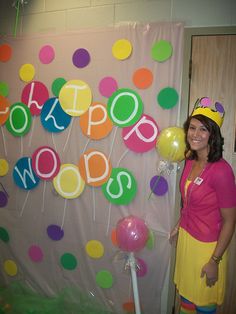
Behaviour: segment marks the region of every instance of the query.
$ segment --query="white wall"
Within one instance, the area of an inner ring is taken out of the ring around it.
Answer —
[[[17,35],[23,35],[35,33],[51,33],[77,30],[83,28],[98,26],[116,25],[118,23],[126,21],[148,22],[161,21],[183,21],[187,27],[228,26],[236,25],[236,0],[59,0],[19,0],[21,4],[20,9],[19,22],[17,26]],[[13,34],[16,20],[16,10],[13,5],[18,1],[10,0],[0,0],[0,35],[8,34]]]

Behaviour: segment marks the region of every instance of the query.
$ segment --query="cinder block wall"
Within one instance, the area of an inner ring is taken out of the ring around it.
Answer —
[[[49,34],[50,33],[72,31],[89,27],[97,27],[111,25],[115,25],[122,22],[132,21],[139,22],[170,21],[183,21],[187,27],[228,26],[236,25],[236,0],[169,0],[20,0],[20,12],[17,27],[17,35],[25,35],[39,33]],[[16,15],[17,11],[14,5],[18,1],[10,0],[0,0],[0,35],[13,34],[16,23],[17,16]]]

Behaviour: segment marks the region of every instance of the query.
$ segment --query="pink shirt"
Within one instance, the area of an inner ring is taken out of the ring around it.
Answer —
[[[193,160],[187,160],[184,168],[180,182],[180,189],[183,201],[183,206],[181,210],[180,226],[188,232],[195,238],[204,242],[212,242],[218,239],[222,224],[222,218],[220,208],[229,208],[236,207],[236,191],[235,178],[231,166],[223,159],[213,163],[208,163],[199,178],[193,182],[191,182],[188,188],[186,196],[184,194],[184,186],[192,167]]]

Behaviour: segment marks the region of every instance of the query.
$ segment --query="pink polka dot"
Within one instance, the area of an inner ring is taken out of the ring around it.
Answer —
[[[201,99],[201,105],[207,107],[211,106],[211,99],[209,97],[205,97]]]
[[[41,63],[46,64],[48,64],[52,62],[55,56],[55,53],[53,47],[49,45],[47,45],[43,46],[40,50],[39,54],[39,58],[41,62]]]
[[[99,92],[100,92],[102,96],[109,97],[117,90],[118,86],[118,85],[115,79],[111,77],[105,77],[100,81],[99,86]]]
[[[29,248],[28,253],[28,254],[30,258],[33,262],[38,262],[42,261],[43,257],[43,253],[40,247],[36,245],[33,245]]]

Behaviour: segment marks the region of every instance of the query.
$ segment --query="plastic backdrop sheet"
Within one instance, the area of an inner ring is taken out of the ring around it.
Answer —
[[[149,230],[149,237],[145,247],[135,252],[139,294],[142,313],[161,313],[161,295],[170,259],[170,247],[168,236],[174,217],[175,187],[176,169],[157,175],[162,158],[156,149],[156,142],[161,130],[177,124],[180,100],[183,40],[183,25],[179,23],[160,23],[146,24],[128,23],[119,26],[84,30],[73,33],[7,39],[0,47],[0,199],[0,253],[1,307],[13,312],[17,303],[19,313],[41,313],[39,307],[45,306],[45,313],[65,313],[88,313],[116,313],[134,312],[132,285],[130,272],[127,266],[127,254],[117,246],[116,227],[119,220],[130,215],[143,219]],[[124,241],[129,241],[132,234],[128,234]],[[37,309],[34,304],[41,304]]]

